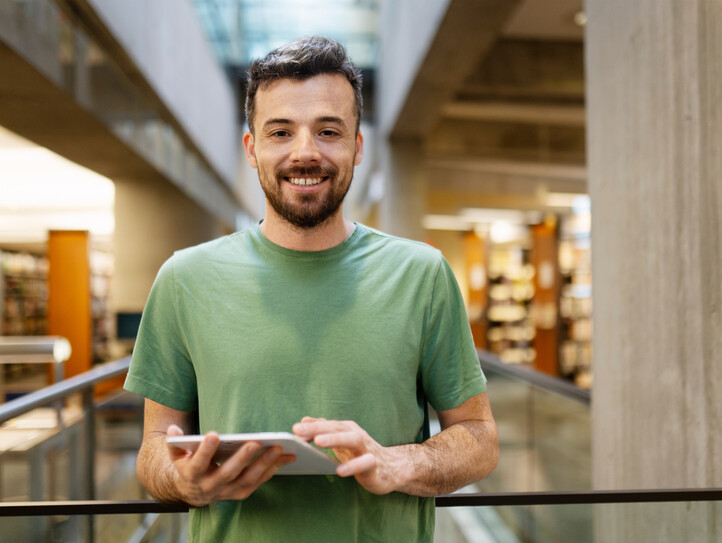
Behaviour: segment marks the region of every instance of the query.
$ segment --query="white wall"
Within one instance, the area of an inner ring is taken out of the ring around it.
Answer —
[[[189,0],[87,0],[172,113],[215,169],[231,187],[235,178],[237,143],[237,107],[232,88],[203,32],[200,22]]]
[[[115,179],[115,228],[114,239],[115,269],[111,291],[114,312],[139,312],[143,309],[152,284],[161,265],[177,250],[207,241],[226,233],[221,223],[173,186],[160,179],[133,180]]]
[[[417,74],[449,5],[451,0],[397,0],[390,2],[382,2],[382,7],[379,79],[379,86],[377,90],[378,125],[380,135],[387,136],[394,125]]]

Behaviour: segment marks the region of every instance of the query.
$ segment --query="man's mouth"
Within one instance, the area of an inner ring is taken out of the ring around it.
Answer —
[[[312,177],[314,178],[306,177],[284,177],[284,179],[295,185],[300,186],[311,186],[316,185],[329,178],[327,177]]]

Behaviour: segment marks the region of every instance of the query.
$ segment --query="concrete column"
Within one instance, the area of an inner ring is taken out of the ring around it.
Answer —
[[[717,0],[586,0],[589,189],[591,194],[594,292],[593,482],[596,489],[627,488],[722,487],[722,393],[722,244],[722,108],[722,4]],[[719,541],[722,536],[722,506],[699,503],[693,504],[599,506],[595,520],[597,541]]]
[[[382,143],[381,161],[384,183],[384,190],[379,209],[379,226],[382,231],[397,236],[423,241],[424,233],[422,222],[422,218],[425,211],[425,191],[426,183],[422,166],[423,160],[423,150],[420,140],[387,141]]]
[[[168,182],[159,179],[147,180],[119,180],[115,179],[115,231],[114,235],[115,267],[111,292],[114,312],[138,312],[142,311],[152,284],[161,265],[177,250],[211,240],[225,233],[222,224]]]

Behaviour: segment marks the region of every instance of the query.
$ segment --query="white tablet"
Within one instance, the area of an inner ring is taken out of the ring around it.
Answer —
[[[282,446],[284,454],[292,454],[296,456],[296,461],[280,468],[276,475],[312,475],[335,474],[338,462],[317,448],[291,433],[285,432],[262,432],[258,433],[219,434],[220,442],[213,460],[217,462],[224,462],[246,442],[253,441],[260,443],[264,448],[272,446]],[[165,441],[170,445],[190,451],[195,451],[203,440],[203,435],[168,436]]]

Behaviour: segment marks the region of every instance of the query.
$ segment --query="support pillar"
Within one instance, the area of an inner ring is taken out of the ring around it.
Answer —
[[[422,220],[425,209],[425,191],[426,185],[423,169],[423,149],[420,140],[413,139],[389,140],[383,143],[382,164],[384,179],[384,190],[379,209],[379,229],[390,234],[420,241],[424,241],[424,230],[422,224]]]
[[[697,487],[722,487],[722,393],[722,219],[722,153],[718,152],[722,136],[722,4],[716,0],[638,0],[587,0],[588,21],[586,46],[589,184],[592,206],[594,333],[593,351],[594,375],[592,421],[594,486],[598,489]],[[722,507],[718,503],[599,506],[595,518],[596,542],[668,541],[711,542],[722,538]]]

